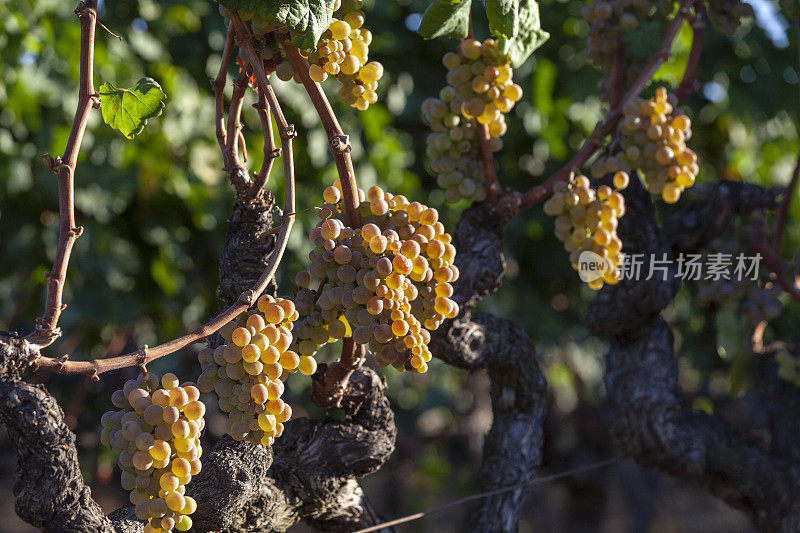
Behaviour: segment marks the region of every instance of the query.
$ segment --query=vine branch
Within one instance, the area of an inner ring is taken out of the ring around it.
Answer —
[[[222,54],[222,59],[217,77],[212,82],[215,98],[215,123],[216,135],[221,151],[224,157],[227,143],[227,133],[225,128],[224,107],[224,88],[226,83],[229,61],[233,46],[234,34],[232,27],[228,27],[226,42]]]
[[[777,254],[779,254],[791,202],[794,196],[800,176],[800,155],[799,153],[790,182],[784,191],[782,200],[777,210],[776,221],[774,231],[772,238],[772,247]]]
[[[537,204],[550,194],[555,183],[568,179],[570,173],[579,168],[601,147],[606,136],[614,130],[622,116],[624,107],[644,90],[657,70],[669,57],[672,44],[683,22],[688,15],[690,7],[695,0],[682,0],[679,10],[666,30],[663,38],[657,50],[650,58],[617,106],[610,111],[603,121],[598,123],[583,145],[570,161],[541,184],[532,188],[524,194],[519,207],[520,211]]]
[[[707,18],[704,5],[702,1],[695,3],[695,14],[692,20],[691,24],[693,31],[692,43],[685,72],[679,84],[674,93],[679,101],[683,99],[696,90],[697,86],[696,77],[704,45],[707,23]]]
[[[488,128],[488,124],[481,124],[476,121],[479,144],[480,156],[482,166],[487,197],[487,201],[495,202],[500,191],[500,188],[496,172],[493,154],[490,147],[490,136]]]
[[[238,301],[220,314],[192,332],[158,346],[146,349],[144,362],[141,350],[116,357],[100,359],[92,361],[70,361],[59,358],[41,357],[37,361],[40,368],[46,368],[60,373],[89,375],[95,377],[103,372],[142,364],[173,353],[191,344],[201,341],[250,307],[263,292],[271,281],[284,254],[295,216],[295,199],[292,139],[296,134],[293,126],[288,124],[271,86],[250,42],[245,38],[242,46],[255,70],[260,93],[264,94],[277,119],[281,139],[285,180],[284,214],[277,239],[275,249],[262,275],[252,288],[241,295]]]
[[[344,208],[350,226],[354,228],[361,226],[360,202],[355,174],[350,155],[351,148],[348,137],[342,130],[329,102],[320,85],[312,80],[308,72],[308,65],[305,59],[301,57],[297,48],[289,44],[284,37],[279,37],[288,57],[306,90],[319,116],[328,137],[342,187]],[[366,352],[365,347],[349,339],[344,339],[340,360],[330,365],[326,370],[323,380],[322,388],[316,388],[313,395],[318,404],[337,406],[340,399],[347,386],[351,374],[364,363]]]
[[[34,330],[26,339],[32,344],[39,347],[48,346],[60,336],[61,332],[57,325],[62,311],[66,307],[63,303],[63,290],[72,249],[83,228],[76,225],[74,210],[74,177],[78,156],[91,109],[99,106],[99,101],[95,92],[93,78],[94,46],[97,17],[96,0],[81,0],[74,11],[80,20],[81,32],[80,65],[78,103],[73,122],[63,157],[54,159],[47,153],[44,158],[46,165],[57,174],[59,201],[59,235],[56,255],[52,270],[46,274],[47,284],[47,294],[44,314],[37,319]]]
[[[351,148],[348,137],[343,131],[333,111],[329,102],[320,85],[312,80],[308,72],[309,65],[305,59],[301,57],[298,49],[288,43],[284,37],[280,36],[279,38],[295,71],[298,75],[312,102],[319,116],[328,137],[342,187],[344,208],[348,221],[353,228],[360,226],[361,220],[359,209],[360,202],[357,191],[357,184],[350,154]]]
[[[245,195],[245,199],[252,200],[256,198],[265,185],[269,178],[275,159],[280,156],[280,149],[277,148],[274,139],[270,109],[263,92],[258,92],[258,103],[254,105],[258,113],[261,122],[264,139],[264,143],[263,152],[264,158],[260,169],[249,189]]]

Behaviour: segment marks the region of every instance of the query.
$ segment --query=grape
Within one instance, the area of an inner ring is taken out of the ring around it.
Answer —
[[[714,2],[710,2],[708,13],[710,21],[715,28],[726,35],[733,35],[742,24],[744,19],[753,18],[753,10],[751,5],[741,0],[717,0]],[[787,6],[791,9],[793,3],[789,3],[791,7]]]
[[[377,102],[378,97],[375,91],[378,81],[383,77],[383,66],[375,61],[368,61],[369,47],[372,37],[370,32],[362,27],[364,23],[364,14],[360,11],[341,8],[335,12],[331,23],[318,42],[315,51],[308,56],[309,66],[309,75],[312,80],[319,83],[325,81],[328,75],[334,75],[342,85],[339,94],[347,104],[361,110],[367,109],[370,104]],[[286,67],[281,67],[282,63],[275,68],[279,78],[287,80],[293,76]],[[338,198],[326,198],[326,202],[336,203]]]
[[[691,136],[691,122],[688,117],[677,112],[672,103],[674,99],[668,95],[665,87],[659,87],[654,97],[648,100],[637,98],[624,107],[618,131],[621,149],[617,154],[598,159],[592,166],[592,171],[596,178],[614,172],[614,184],[617,189],[623,189],[629,183],[628,170],[639,169],[644,174],[648,190],[653,194],[660,195],[664,201],[671,204],[677,202],[685,189],[694,185],[699,169],[696,155],[685,143]]]
[[[227,431],[235,440],[246,440],[254,444],[269,445],[275,436],[275,432],[266,432],[258,426],[258,414],[262,413],[266,402],[279,399],[284,391],[283,383],[280,378],[284,370],[293,371],[299,366],[299,355],[288,349],[292,341],[293,322],[299,317],[295,304],[289,300],[262,294],[256,302],[257,309],[233,320],[230,327],[230,343],[222,346],[223,358],[206,359],[201,377],[208,376],[202,383],[205,391],[214,391],[218,396],[221,410],[228,413]],[[197,414],[191,401],[183,410],[190,422]],[[341,226],[333,223],[326,226],[326,231],[337,235],[341,234]],[[250,329],[261,330],[253,334]]]
[[[303,279],[309,280],[297,292],[295,299],[300,316],[294,330],[291,362],[284,353],[280,362],[288,370],[298,369],[305,374],[313,374],[317,367],[312,355],[323,345],[338,338],[351,337],[356,343],[368,345],[380,364],[394,364],[402,370],[419,371],[427,366],[410,366],[411,356],[418,354],[425,363],[431,358],[427,345],[430,338],[419,333],[426,328],[435,329],[446,318],[453,318],[458,312],[458,307],[451,299],[453,286],[443,289],[437,311],[435,299],[428,300],[420,295],[434,293],[439,285],[457,278],[457,270],[452,264],[456,252],[438,219],[438,212],[417,202],[409,202],[405,197],[384,192],[380,187],[373,187],[365,194],[360,191],[363,226],[352,229],[344,226],[344,214],[340,202],[328,205],[329,214],[308,234],[316,249],[310,256],[313,262]],[[428,255],[428,247],[439,255],[435,258]],[[328,200],[342,196],[328,192]],[[441,271],[438,279],[434,274],[434,260],[436,269]],[[339,181],[333,187],[341,190]]]
[[[122,469],[121,484],[124,489],[131,491],[129,499],[134,506],[137,518],[147,521],[145,531],[170,531],[179,524],[192,524],[187,515],[196,510],[196,502],[185,496],[185,486],[201,467],[199,458],[202,452],[198,437],[204,425],[203,418],[205,407],[199,400],[199,389],[191,384],[180,385],[175,374],[166,374],[160,379],[154,373],[141,374],[137,380],[127,382],[123,388],[111,395],[120,411],[105,413],[101,421],[104,425],[102,442],[118,452],[118,463]],[[210,351],[206,351],[201,358],[209,365]]]
[[[432,173],[436,175],[438,185],[445,190],[445,199],[450,202],[466,199],[481,201],[485,199],[485,194],[483,169],[478,155],[480,151],[477,128],[479,124],[486,124],[490,137],[489,144],[491,151],[497,151],[503,146],[499,138],[507,132],[504,114],[510,112],[515,104],[522,96],[522,88],[512,82],[513,73],[507,55],[499,54],[496,40],[488,39],[482,43],[468,38],[461,44],[459,53],[448,52],[442,60],[448,71],[447,77],[448,85],[440,93],[438,98],[428,98],[422,105],[423,116],[432,131],[426,138],[428,165]]]
[[[666,21],[666,17],[672,13],[673,3],[668,0],[633,1],[627,0],[604,0],[585,5],[581,11],[581,16],[589,25],[589,33],[586,43],[588,58],[607,73],[611,72],[614,63],[618,45],[626,35],[639,31],[648,31],[648,26],[655,25],[662,28]],[[632,81],[641,72],[641,65],[637,63],[635,54],[625,54],[624,72],[626,73],[626,82]]]
[[[570,253],[570,262],[574,270],[579,270],[578,258],[583,251],[590,251],[605,259],[607,263],[607,268],[602,277],[586,283],[591,289],[599,290],[605,283],[612,285],[619,281],[618,267],[623,262],[622,243],[616,233],[618,217],[623,216],[625,212],[624,196],[604,185],[594,189],[586,176],[571,175],[569,182],[558,182],[553,189],[553,194],[544,204],[545,213],[555,217],[555,235],[564,245],[565,250]],[[438,296],[435,300],[435,306],[442,306],[446,304]],[[443,292],[450,290],[444,287]]]

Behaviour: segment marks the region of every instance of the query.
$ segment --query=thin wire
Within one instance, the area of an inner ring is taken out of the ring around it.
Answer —
[[[389,527],[413,521],[418,519],[467,502],[492,496],[515,490],[526,490],[531,487],[555,480],[567,477],[620,462],[623,458],[617,457],[555,474],[538,478],[530,482],[492,491],[477,494],[453,501],[448,503],[428,510],[423,512],[417,513],[355,531],[354,533],[367,533],[377,531]]]

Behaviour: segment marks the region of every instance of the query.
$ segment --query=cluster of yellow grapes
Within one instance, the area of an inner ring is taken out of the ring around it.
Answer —
[[[523,93],[521,87],[513,82],[513,72],[508,54],[501,54],[496,39],[487,39],[482,43],[474,39],[466,39],[461,42],[458,53],[450,52],[443,56],[443,64],[448,69],[447,78],[448,85],[453,88],[454,96],[449,105],[452,111],[459,112],[465,119],[474,119],[480,124],[487,124],[490,137],[498,138],[505,134],[507,129],[504,117],[521,98]]]
[[[364,27],[363,0],[334,0],[334,16],[328,28],[318,41],[316,50],[310,54],[300,52],[309,62],[309,76],[314,82],[322,83],[332,74],[342,85],[339,95],[347,104],[360,110],[365,110],[378,100],[377,92],[378,84],[384,73],[384,66],[379,61],[368,61],[369,47],[372,41],[372,32]],[[283,81],[293,80],[300,83],[293,66],[277,43],[266,38],[263,43],[262,54],[274,67],[275,75]],[[267,20],[252,12],[238,11],[238,15],[245,21],[251,21],[256,37],[260,39],[275,30],[288,36],[291,32],[285,28],[276,28]],[[220,12],[226,19],[230,17],[229,11],[220,5]]]
[[[291,407],[281,399],[284,389],[284,380],[288,374],[299,369],[304,374],[313,374],[316,369],[316,363],[312,358],[300,357],[291,349],[293,323],[299,316],[292,301],[263,294],[257,301],[258,311],[246,315],[223,326],[219,332],[227,342],[213,350],[207,347],[197,355],[203,372],[198,379],[198,388],[205,393],[213,391],[218,395],[220,409],[228,414],[226,432],[236,440],[269,446],[283,432],[283,425],[292,415]]]
[[[452,101],[452,87],[447,87],[441,91],[441,98],[427,98],[422,105],[423,117],[431,129],[426,140],[427,146],[426,151],[431,171],[437,175],[437,183],[445,192],[445,199],[449,202],[456,202],[463,198],[482,202],[486,196],[482,165],[478,157],[479,149],[475,122],[462,117],[460,112],[452,112],[447,104]],[[492,139],[490,143],[495,151],[499,150],[502,143],[501,139]]]
[[[196,509],[197,505],[194,499],[185,495],[186,486],[201,469],[200,457],[202,453],[199,436],[204,427],[205,406],[199,399],[200,391],[192,384],[179,385],[177,377],[169,373],[159,380],[158,375],[148,372],[137,379],[126,382],[122,390],[114,391],[111,402],[120,410],[106,412],[101,419],[102,427],[101,442],[118,453],[118,464],[122,470],[121,483],[123,488],[130,491],[130,501],[134,505],[137,518],[148,521],[144,529],[145,533],[188,531],[192,525],[190,516]]]
[[[459,271],[453,263],[456,251],[435,210],[417,202],[409,202],[403,195],[393,195],[375,186],[365,194],[360,189],[362,226],[354,229],[344,222],[341,187],[338,180],[334,185],[325,189],[323,195],[326,203],[319,210],[323,218],[309,234],[314,247],[309,257],[311,261],[308,270],[299,272],[296,278],[299,289],[295,300],[300,317],[295,328],[296,349],[302,355],[311,356],[324,344],[345,337],[351,337],[358,344],[367,345],[381,366],[392,365],[400,371],[426,372],[431,356],[428,346],[431,330],[438,328],[445,318],[454,318],[458,313],[458,306],[450,297],[453,293],[452,282],[458,278]]]
[[[598,290],[606,283],[613,285],[620,280],[619,265],[623,263],[622,242],[617,234],[618,218],[625,214],[624,196],[607,185],[602,185],[595,190],[586,176],[572,176],[567,182],[558,182],[553,189],[553,194],[544,205],[545,214],[557,217],[555,221],[555,235],[564,245],[565,250],[570,253],[570,261],[574,270],[579,270],[579,258],[582,253],[588,251],[595,253],[607,263],[602,277],[586,282],[590,288]],[[618,172],[613,179],[615,188],[619,190],[624,189],[629,184],[629,176],[623,172]]]
[[[322,83],[330,75],[335,76],[342,84],[339,94],[344,101],[360,110],[364,110],[377,101],[378,97],[376,92],[378,84],[384,73],[383,65],[376,61],[368,61],[369,46],[372,40],[372,33],[364,27],[365,15],[360,9],[363,4],[362,0],[353,0],[346,6],[337,5],[335,15],[328,29],[323,35],[318,43],[316,51],[307,57],[310,63],[309,74],[312,80]]]
[[[430,168],[437,176],[437,184],[445,190],[445,198],[449,203],[465,199],[480,201],[485,200],[484,176],[479,157],[478,125],[486,125],[490,137],[489,146],[491,151],[496,152],[502,148],[501,137],[507,129],[504,117],[522,97],[522,88],[512,81],[513,72],[508,55],[500,53],[496,39],[487,39],[482,43],[473,39],[465,39],[461,44],[457,53],[451,51],[443,56],[443,63],[448,70],[447,77],[448,85],[441,90],[438,98],[428,98],[422,105],[423,117],[432,130],[426,140]]]
[[[624,107],[624,115],[618,127],[622,150],[610,164],[606,163],[605,171],[640,169],[646,178],[647,186],[651,194],[660,195],[664,201],[671,204],[677,202],[684,190],[694,184],[699,171],[697,155],[685,143],[691,136],[691,120],[685,115],[674,112],[674,98],[669,97],[665,87],[659,87],[652,99],[636,99]]]
[[[581,13],[583,19],[589,24],[590,32],[587,38],[587,54],[592,61],[606,72],[610,72],[619,46],[624,46],[629,57],[631,50],[631,46],[625,44],[623,40],[624,36],[640,29],[643,22],[662,21],[673,9],[673,0],[599,0],[583,6]],[[629,69],[628,77],[638,74],[638,69]]]

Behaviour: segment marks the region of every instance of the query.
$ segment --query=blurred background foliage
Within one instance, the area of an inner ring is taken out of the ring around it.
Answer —
[[[77,220],[86,230],[76,245],[65,291],[64,336],[46,352],[84,360],[165,341],[199,324],[216,311],[217,261],[233,199],[214,136],[210,78],[215,78],[225,37],[223,19],[209,0],[100,0],[99,19],[123,41],[98,28],[95,82],[129,86],[144,75],[156,78],[168,95],[166,111],[129,142],[92,113],[76,175]],[[43,153],[63,154],[77,98],[79,31],[71,2],[60,0],[4,0],[0,12],[0,329],[28,331],[43,307],[44,277],[55,255],[58,211],[55,177],[40,160]],[[758,17],[729,38],[710,29],[698,79],[701,90],[683,105],[695,124],[691,145],[702,161],[700,181],[731,179],[775,186],[788,182],[797,149],[798,71],[795,33],[775,3],[753,0]],[[482,304],[483,309],[521,321],[537,344],[551,394],[544,472],[553,472],[614,455],[604,430],[603,387],[603,344],[588,333],[582,319],[592,293],[580,284],[540,208],[514,218],[506,233],[508,271],[502,290]],[[445,85],[441,55],[456,46],[455,40],[424,41],[413,33],[427,0],[366,1],[367,25],[375,34],[370,55],[386,65],[379,104],[360,114],[333,99],[343,127],[351,136],[358,179],[364,189],[374,184],[440,208],[452,230],[462,205],[446,207],[423,161],[425,130],[420,118],[420,103]],[[365,481],[367,494],[386,517],[416,512],[476,491],[482,439],[491,422],[487,379],[434,363],[427,375],[409,377],[385,371],[399,427],[398,447],[388,467]],[[580,17],[581,0],[542,0],[540,14],[551,39],[514,75],[526,94],[513,111],[498,164],[502,184],[524,191],[557,169],[576,151],[605,109],[597,93],[600,72],[587,62],[583,49],[588,27]],[[521,530],[598,531],[747,531],[747,519],[698,490],[625,462],[614,467],[534,488],[522,519]],[[746,384],[747,350],[726,350],[722,345],[743,345],[741,312],[700,306],[689,283],[667,313],[676,328],[684,391],[698,408],[719,411],[732,420],[760,424],[757,398]],[[99,416],[111,407],[109,394],[135,373],[131,370],[104,375],[98,383],[75,377],[34,374],[59,398],[77,435],[83,470],[101,504],[109,511],[124,503],[110,453],[99,446]],[[298,209],[314,206],[335,175],[324,132],[303,92],[276,79],[276,91],[300,133],[296,143]],[[309,248],[305,235],[315,221],[310,211],[300,215],[280,277],[280,293],[289,294]],[[680,79],[692,33],[686,26],[659,78],[673,85]],[[193,349],[153,363],[155,371],[173,370],[189,380],[198,370]],[[260,127],[255,111],[247,107],[244,117],[251,169],[260,165]],[[414,524],[409,530],[459,531],[463,508]],[[793,339],[798,310],[786,305],[781,319],[771,323],[766,338]],[[10,492],[15,457],[4,436],[0,440],[0,495]],[[308,381],[299,376],[288,383],[297,414],[320,415],[307,402]],[[800,239],[800,206],[794,203],[784,252],[790,258]],[[0,499],[0,530],[25,531],[5,496]],[[211,443],[225,429],[220,415],[212,415],[206,437]],[[281,198],[282,176],[278,164],[267,187]],[[476,8],[476,35],[487,34]]]

